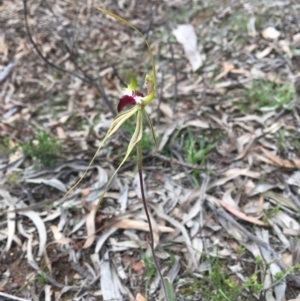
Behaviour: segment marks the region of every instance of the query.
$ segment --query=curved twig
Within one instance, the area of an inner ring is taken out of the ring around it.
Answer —
[[[114,107],[108,99],[101,81],[100,82],[100,86],[96,84],[95,79],[86,74],[82,69],[76,62],[77,61],[73,60],[72,61],[75,65],[77,69],[83,73],[83,76],[77,73],[68,70],[48,60],[42,53],[35,42],[34,42],[28,23],[28,17],[27,0],[23,0],[24,11],[25,27],[30,41],[36,51],[41,59],[48,65],[62,72],[67,73],[73,76],[78,78],[84,82],[93,85],[102,97],[105,103],[109,109],[111,113],[115,116],[116,114]],[[66,44],[64,46],[67,51],[70,55],[70,58],[73,54],[72,52]]]

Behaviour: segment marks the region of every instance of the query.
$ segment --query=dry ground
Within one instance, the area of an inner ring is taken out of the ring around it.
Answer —
[[[0,86],[0,300],[11,300],[3,294],[31,300],[143,300],[160,300],[161,293],[147,244],[147,225],[141,202],[134,156],[122,167],[94,221],[93,210],[107,180],[121,160],[133,130],[133,123],[127,123],[105,146],[82,182],[65,198],[65,193],[83,173],[112,121],[127,71],[137,74],[141,87],[146,72],[150,72],[151,66],[144,42],[130,29],[97,11],[96,7],[100,5],[118,14],[138,27],[148,39],[155,55],[157,71],[157,96],[149,110],[159,142],[159,153],[153,157],[154,146],[147,128],[144,138],[144,170],[147,198],[155,226],[157,253],[163,273],[171,278],[178,300],[286,300],[298,297],[300,287],[298,238],[300,234],[299,213],[300,199],[300,109],[299,105],[300,83],[300,30],[298,1],[190,1],[186,0],[144,1],[125,0],[111,1],[28,1],[28,25],[33,38],[40,52],[52,65],[42,60],[30,40],[24,24],[24,7],[22,1],[0,1],[0,76],[9,63],[15,64],[12,73]],[[171,32],[180,24],[192,24],[197,36],[197,50],[203,61],[201,67],[193,71],[181,44]]]

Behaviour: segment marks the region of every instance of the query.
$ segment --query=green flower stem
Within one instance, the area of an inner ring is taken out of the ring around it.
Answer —
[[[166,301],[170,301],[168,297],[167,290],[161,270],[155,254],[154,237],[153,233],[153,229],[150,216],[147,205],[144,190],[143,178],[142,169],[142,149],[141,142],[140,140],[137,144],[137,157],[138,169],[140,184],[141,195],[144,208],[149,226],[149,243],[151,250],[155,267],[158,273],[162,287],[163,287],[165,299]]]

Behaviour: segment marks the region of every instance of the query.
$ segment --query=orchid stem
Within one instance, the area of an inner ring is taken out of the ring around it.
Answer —
[[[144,187],[142,169],[142,151],[141,142],[140,140],[137,144],[137,153],[138,169],[140,184],[141,195],[144,208],[149,226],[149,243],[151,250],[155,267],[158,273],[160,280],[161,284],[163,288],[165,299],[166,301],[170,301],[168,299],[167,290],[164,281],[163,275],[162,275],[160,267],[155,254],[154,238],[152,225],[150,215],[146,201],[144,189]]]

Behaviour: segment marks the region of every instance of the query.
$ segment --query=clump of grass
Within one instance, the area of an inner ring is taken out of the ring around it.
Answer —
[[[284,129],[280,129],[275,134],[276,142],[279,150],[282,154],[283,156],[287,153],[292,153],[296,155],[300,152],[300,142],[299,135],[295,129],[288,130]]]
[[[187,134],[186,138],[184,142],[183,153],[187,163],[192,164],[204,165],[206,162],[208,153],[212,151],[216,146],[216,143],[214,142],[207,141],[207,140],[204,134],[198,139],[192,132],[190,128],[188,128]],[[200,173],[200,171],[193,171],[191,175],[192,179],[196,186],[199,186],[198,181],[197,179]]]
[[[49,132],[45,131],[39,131],[36,135],[32,141],[28,141],[24,143],[21,147],[25,155],[32,158],[36,159],[40,163],[45,166],[53,166],[62,147],[62,146],[58,139],[54,137],[51,137]]]
[[[144,274],[145,282],[145,293],[146,299],[148,299],[147,296],[148,296],[149,284],[151,280],[152,279],[156,277],[157,273],[152,256],[147,256],[144,252],[142,255],[142,259],[143,265],[145,269],[145,276]]]
[[[264,223],[268,224],[268,220],[275,216],[276,214],[280,212],[280,206],[278,205],[276,206],[269,211],[265,211],[264,214],[263,218],[261,219],[265,222]]]
[[[193,282],[186,285],[182,285],[179,290],[181,295],[187,298],[192,296],[201,295],[201,300],[227,301],[240,300],[252,300],[251,295],[258,293],[263,289],[263,284],[259,283],[259,278],[257,273],[252,274],[244,283],[235,278],[233,274],[229,271],[226,265],[219,257],[211,258],[205,255],[202,255],[203,260],[207,262],[210,266],[210,271],[200,279],[195,277],[194,278]]]
[[[149,300],[149,287],[150,281],[155,279],[158,275],[156,267],[154,263],[153,257],[146,254],[146,253],[142,252],[141,258],[145,272],[143,278],[144,276],[145,284],[145,294],[146,300]],[[168,295],[168,301],[175,301],[175,295],[174,290],[169,278],[165,277],[164,278],[164,282],[168,292],[167,297]],[[169,265],[172,266],[175,262],[175,255],[169,252],[168,253],[170,256],[168,260],[164,261],[164,263]]]
[[[18,146],[19,145],[15,145],[14,147],[11,146],[9,137],[4,137],[1,142],[0,145],[0,154],[9,154],[13,153],[17,150]]]
[[[13,171],[7,175],[7,183],[11,185],[15,184],[16,183],[17,183],[21,176],[21,172],[17,170],[16,170],[14,171]]]
[[[252,87],[248,89],[245,94],[247,100],[250,104],[250,109],[253,111],[258,111],[262,112],[280,109],[292,109],[289,105],[295,96],[295,89],[293,84],[288,84],[278,85],[273,82],[258,81],[254,81]],[[241,110],[249,109],[247,105]]]
[[[247,22],[248,24],[249,17],[240,13],[236,13],[238,14],[233,14],[230,19],[230,25],[232,30],[242,33],[247,33]]]
[[[45,273],[43,271],[41,274],[37,274],[34,279],[36,281],[44,285],[48,283],[48,280]]]
[[[210,143],[206,141],[206,138],[203,134],[199,139],[199,140],[195,137],[190,129],[188,129],[188,133],[187,138],[185,141],[184,150],[187,160],[188,163],[193,164],[198,164],[202,165],[206,162],[208,153],[215,148],[216,144],[217,143]]]
[[[253,264],[256,266],[255,270],[245,279],[240,279],[227,268],[227,261],[222,260],[218,257],[210,257],[202,253],[202,260],[210,265],[210,269],[206,274],[202,274],[201,278],[196,277],[191,273],[193,280],[191,281],[181,280],[187,283],[181,285],[179,289],[180,294],[184,300],[193,297],[197,298],[201,295],[201,300],[206,301],[239,301],[262,300],[262,297],[267,290],[272,290],[286,279],[287,275],[300,271],[300,264],[297,264],[273,275],[273,285],[268,289],[264,289],[263,283],[269,269],[270,269],[270,265],[264,263],[263,259],[259,256],[255,257]],[[242,257],[246,249],[242,246],[238,246],[237,254]],[[246,272],[248,275],[249,271]]]

